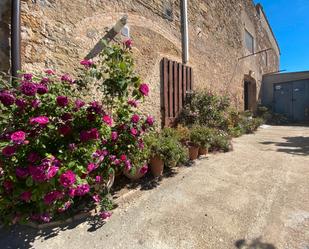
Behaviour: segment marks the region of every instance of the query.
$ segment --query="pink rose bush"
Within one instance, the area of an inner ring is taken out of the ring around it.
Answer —
[[[104,108],[97,103],[84,101],[74,92],[72,79],[67,74],[59,78],[52,70],[40,75],[34,74],[24,74],[16,84],[16,87],[6,88],[7,84],[0,84],[0,112],[6,117],[0,121],[0,160],[1,164],[0,187],[0,221],[9,224],[16,220],[16,216],[21,223],[33,220],[40,222],[49,222],[62,213],[74,207],[75,198],[86,198],[103,193],[97,193],[97,177],[101,178],[100,185],[104,183],[110,169],[109,165],[102,163],[98,159],[93,157],[93,153],[104,148],[101,140],[111,138],[111,126],[105,123],[102,119],[106,114]],[[97,165],[89,171],[87,167],[92,164]],[[92,115],[92,121],[88,120],[89,115]]]
[[[149,88],[134,72],[130,49],[132,43],[127,42],[125,46],[117,45],[108,45],[108,49],[113,49],[114,53],[104,51],[98,63],[86,60],[81,61],[82,67],[80,76],[75,80],[68,74],[58,76],[54,70],[48,69],[40,74],[23,74],[15,83],[13,88],[0,79],[0,110],[4,118],[0,120],[0,223],[12,224],[18,221],[22,223],[32,221],[43,223],[52,221],[70,211],[79,209],[78,205],[84,203],[88,208],[99,203],[102,208],[101,219],[107,219],[112,214],[108,211],[104,188],[110,175],[114,172],[128,171],[133,174],[137,172],[146,174],[148,167],[146,163],[148,157],[148,153],[143,141],[145,134],[153,128],[154,120],[151,116],[142,114],[138,109],[138,105],[149,93]],[[82,89],[92,82],[96,82],[102,86],[102,92],[104,96],[101,101],[86,101],[77,89]],[[105,73],[109,67],[109,74],[107,78],[102,77],[102,69]]]

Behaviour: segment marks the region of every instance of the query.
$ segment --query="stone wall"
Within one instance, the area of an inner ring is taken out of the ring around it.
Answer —
[[[136,59],[137,69],[145,81],[151,84],[151,95],[145,106],[147,110],[151,111],[156,117],[160,117],[160,62],[163,56],[178,61],[182,59],[182,45],[180,0],[77,0],[73,1],[61,0],[22,0],[22,62],[24,70],[29,70],[47,68],[54,68],[59,72],[63,71],[73,72],[73,68],[77,67],[79,62],[93,47],[104,34],[106,30],[110,29],[123,14],[128,14],[128,22],[134,43],[134,55]],[[190,52],[190,59],[188,63],[194,69],[194,89],[209,88],[219,93],[228,94],[237,108],[243,109],[243,90],[244,78],[251,70],[251,77],[256,83],[259,90],[262,74],[277,71],[279,66],[279,50],[275,43],[263,13],[256,8],[251,0],[189,0],[188,5]],[[249,57],[242,60],[237,59],[250,53],[245,49],[244,38],[244,31],[246,27],[255,37],[255,51],[272,47],[273,51],[268,51],[267,60],[265,54]]]

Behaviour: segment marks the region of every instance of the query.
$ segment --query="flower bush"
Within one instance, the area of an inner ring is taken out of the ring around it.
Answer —
[[[202,148],[209,148],[213,138],[213,133],[211,129],[204,126],[196,125],[192,127],[190,131],[190,141],[195,145],[197,145]]]
[[[85,78],[89,82],[95,82],[98,91],[102,92],[104,97],[103,101],[103,105],[107,107],[108,111],[113,114],[113,117],[107,115],[103,117],[105,122],[112,127],[111,136],[106,142],[106,146],[110,152],[111,156],[106,159],[106,163],[110,164],[118,173],[124,170],[134,174],[139,170],[146,174],[147,168],[146,162],[149,156],[148,151],[144,144],[144,137],[146,133],[152,130],[154,123],[154,119],[151,115],[144,114],[139,111],[139,106],[149,94],[149,86],[141,81],[140,77],[134,72],[134,64],[131,52],[132,40],[127,40],[121,45],[116,44],[110,45],[103,41],[104,49],[100,56],[99,62],[91,65]],[[84,80],[79,80],[80,86],[85,88]]]
[[[91,196],[96,194],[96,185],[104,183],[96,182],[97,175],[106,179],[110,169],[109,165],[105,164],[102,159],[95,156],[98,151],[104,149],[101,142],[111,135],[111,128],[103,121],[102,116],[105,112],[102,106],[97,102],[83,103],[74,92],[72,84],[66,77],[58,77],[54,75],[46,74],[38,75],[24,74],[16,88],[5,86],[5,82],[2,82],[2,89],[0,95],[2,118],[0,124],[1,128],[0,159],[1,168],[3,172],[1,176],[1,190],[0,209],[1,217],[7,223],[19,221],[24,222],[30,220],[46,222],[51,220],[58,213],[63,212],[71,206],[73,206],[76,199],[87,195]],[[89,165],[94,165],[90,171]]]
[[[134,72],[129,43],[122,45],[107,45],[96,63],[89,60],[80,61],[83,68],[78,78],[74,80],[69,74],[58,76],[52,69],[40,74],[24,74],[15,82],[14,87],[4,80],[0,80],[0,110],[1,116],[0,129],[0,222],[8,224],[31,221],[42,222],[49,222],[65,213],[83,206],[93,206],[100,202],[103,208],[101,218],[107,218],[111,215],[106,209],[111,206],[105,196],[104,188],[111,174],[115,171],[127,170],[134,171],[137,167],[144,173],[148,170],[145,161],[148,152],[144,146],[143,137],[147,131],[155,124],[151,116],[139,114],[138,103],[149,94],[149,88]],[[81,88],[86,88],[90,81],[98,82],[105,98],[101,101],[92,101],[88,102],[82,99],[79,93]]]
[[[194,93],[187,101],[187,103],[180,115],[178,122],[181,124],[188,126],[192,126],[195,124],[202,125],[206,126],[210,128],[225,129],[226,127],[227,112],[229,107],[229,99],[224,96],[222,97],[214,94],[210,91],[203,91],[198,93]]]
[[[179,137],[174,129],[170,128],[164,128],[161,133],[155,132],[148,135],[145,139],[146,145],[148,146],[150,155],[152,157],[159,156],[164,162],[166,167],[176,166],[178,164],[182,164],[186,162],[188,157],[188,152],[179,140]]]

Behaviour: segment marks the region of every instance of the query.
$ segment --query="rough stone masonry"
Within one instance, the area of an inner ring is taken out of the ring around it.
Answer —
[[[73,69],[77,67],[80,61],[94,46],[98,41],[124,14],[128,14],[128,23],[134,43],[134,55],[137,64],[136,68],[144,80],[151,85],[151,95],[144,107],[160,118],[160,62],[163,57],[181,62],[182,56],[181,0],[77,0],[73,1],[61,0],[22,0],[22,68],[27,71],[48,68],[52,68],[60,72],[69,72],[74,73]],[[190,59],[188,63],[193,69],[195,90],[204,89],[211,89],[216,92],[229,95],[235,106],[239,109],[243,109],[244,95],[244,79],[250,80],[258,90],[253,91],[253,106],[258,96],[263,74],[277,71],[279,67],[280,50],[263,10],[260,5],[256,5],[250,0],[188,0],[189,44]],[[9,53],[10,19],[10,1],[2,0],[0,6],[0,70],[9,71],[10,66]],[[272,48],[266,52],[239,60],[239,58],[250,54],[245,45],[245,31],[252,35],[254,43],[254,52]]]

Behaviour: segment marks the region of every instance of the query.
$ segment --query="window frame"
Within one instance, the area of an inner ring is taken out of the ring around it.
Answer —
[[[244,35],[244,39],[245,47],[247,50],[248,51],[252,54],[254,53],[255,49],[255,40],[253,35],[245,28],[244,31],[245,29]],[[246,42],[249,42],[248,38],[252,39],[250,41],[252,40],[252,49],[251,46],[249,48],[249,44]]]

